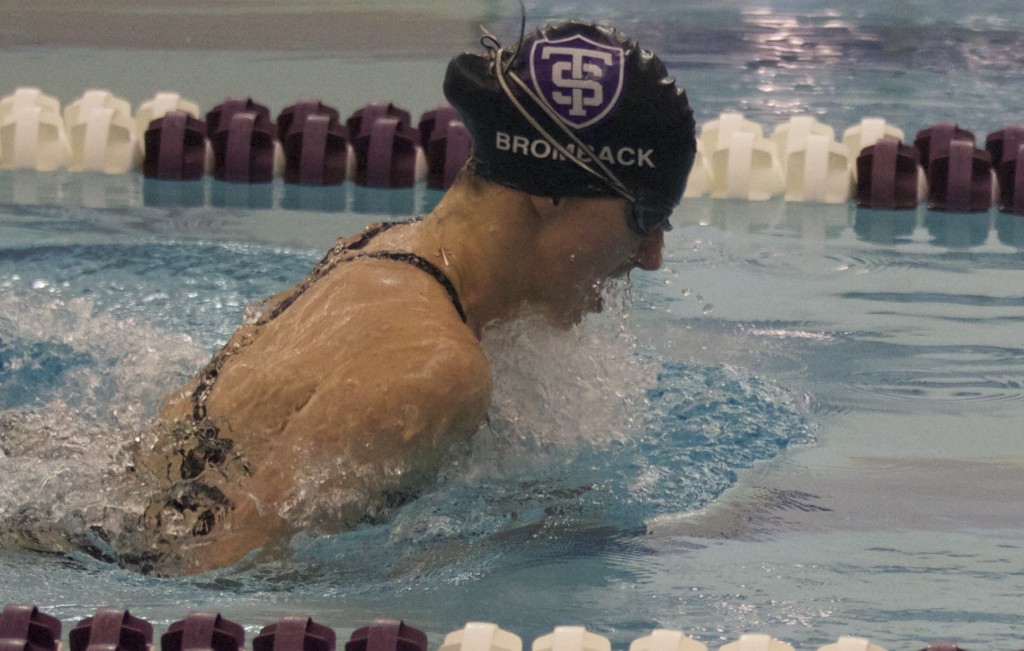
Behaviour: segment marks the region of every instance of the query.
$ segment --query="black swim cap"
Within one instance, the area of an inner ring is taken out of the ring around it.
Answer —
[[[556,197],[579,196],[585,197],[624,196],[642,209],[669,214],[682,197],[696,152],[695,123],[685,92],[677,86],[658,57],[611,28],[574,21],[545,26],[513,48],[499,48],[492,38],[488,55],[460,54],[449,63],[444,84],[444,94],[461,115],[472,138],[476,173],[483,178],[539,196]]]

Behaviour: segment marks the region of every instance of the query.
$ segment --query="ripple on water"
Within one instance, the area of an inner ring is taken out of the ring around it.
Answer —
[[[78,297],[87,297],[98,312],[109,311],[118,318],[134,317],[173,331],[188,332],[210,347],[227,338],[240,321],[243,306],[251,301],[264,298],[298,280],[311,267],[316,256],[307,252],[279,250],[259,245],[184,243],[164,243],[61,245],[45,245],[13,249],[0,249],[0,287],[38,290],[69,301]]]
[[[967,406],[1011,406],[1024,401],[1024,352],[1018,349],[972,346],[929,347],[915,352],[900,363],[894,364],[889,360],[884,368],[857,370],[850,373],[844,385],[851,391],[869,398],[868,402],[882,409],[917,408],[924,404],[943,410],[955,410]]]

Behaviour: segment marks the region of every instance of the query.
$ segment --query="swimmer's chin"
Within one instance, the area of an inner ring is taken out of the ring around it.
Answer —
[[[580,325],[588,314],[596,314],[601,313],[604,309],[604,298],[600,295],[595,295],[589,299],[585,305],[579,306],[574,309],[561,311],[560,312],[547,315],[547,321],[551,326],[559,329],[568,330],[576,326]]]
[[[495,326],[501,321],[512,321],[520,319],[539,319],[551,327],[558,329],[567,330],[581,324],[588,314],[595,314],[603,312],[605,305],[602,285],[596,285],[584,295],[577,295],[574,301],[567,301],[555,306],[524,303],[517,312],[495,322]]]

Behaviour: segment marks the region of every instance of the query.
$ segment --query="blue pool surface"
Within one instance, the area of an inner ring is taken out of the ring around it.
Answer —
[[[607,309],[568,334],[528,321],[490,331],[483,342],[495,374],[495,407],[467,454],[453,458],[435,486],[384,523],[329,537],[299,537],[289,558],[170,580],[137,575],[79,554],[58,556],[0,547],[0,603],[32,602],[70,624],[107,605],[126,606],[161,629],[194,609],[215,609],[254,632],[287,614],[307,614],[345,635],[379,617],[399,617],[428,633],[432,646],[469,620],[492,621],[530,641],[559,625],[580,624],[610,638],[618,651],[656,627],[681,628],[714,649],[746,632],[765,632],[808,650],[847,635],[864,636],[889,649],[920,648],[935,640],[956,640],[966,649],[1024,647],[1024,437],[1024,217],[998,213],[895,212],[773,201],[761,202],[685,199],[667,236],[664,268],[612,289]],[[197,193],[124,176],[0,172],[0,542],[14,523],[37,519],[68,530],[119,505],[109,479],[123,467],[126,447],[142,439],[164,394],[198,369],[235,329],[246,305],[297,282],[337,238],[375,221],[426,212],[439,197],[433,190],[295,189],[278,182],[255,190],[204,180]],[[661,54],[689,93],[700,124],[731,108],[770,128],[794,115],[813,115],[839,131],[869,115],[883,116],[911,134],[938,121],[956,121],[979,136],[1024,119],[1019,79],[1024,66],[1024,21],[1015,2],[871,1],[856,4],[786,1],[648,2],[639,7],[572,1],[527,3],[531,23],[583,14],[611,21]],[[357,1],[344,10],[327,3],[159,3],[113,15],[103,2],[88,0],[74,5],[80,31],[57,25],[55,14],[12,6],[7,29],[0,25],[0,95],[30,84],[69,102],[88,88],[107,87],[137,104],[162,89],[176,90],[207,108],[231,95],[250,95],[277,110],[314,95],[348,113],[370,101],[392,100],[418,115],[440,103],[443,68],[452,52],[474,48],[474,24],[485,22],[507,41],[516,34],[518,5],[487,2],[398,3],[384,12]],[[187,15],[226,30],[194,30],[180,41],[146,31]],[[295,32],[313,14],[351,41],[318,30],[304,43]],[[280,39],[253,44],[242,36],[246,25]],[[111,28],[118,20],[140,25],[131,35]],[[381,28],[377,39],[357,39],[369,25]]]

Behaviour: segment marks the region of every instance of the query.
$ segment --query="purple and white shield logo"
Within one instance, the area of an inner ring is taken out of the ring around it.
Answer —
[[[615,105],[622,91],[624,79],[624,54],[623,49],[594,42],[579,34],[555,41],[539,40],[534,43],[530,55],[530,70],[534,89],[547,104],[572,127],[583,128],[597,123],[609,113]]]

